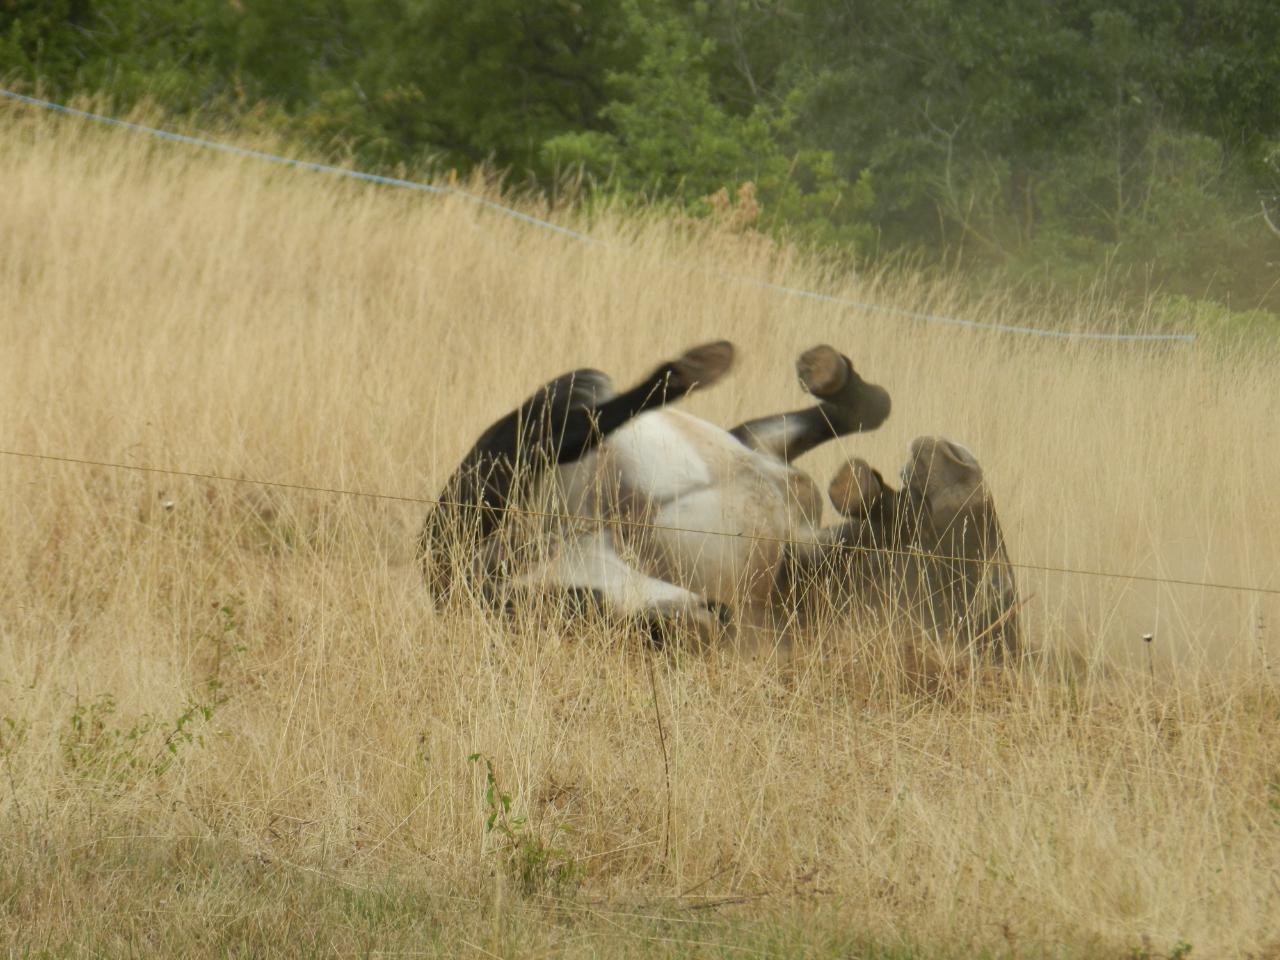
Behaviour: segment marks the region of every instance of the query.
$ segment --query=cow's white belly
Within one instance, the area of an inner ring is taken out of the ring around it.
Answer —
[[[566,506],[575,513],[590,513],[612,532],[613,544],[627,562],[646,575],[675,584],[706,597],[739,606],[766,602],[781,559],[784,539],[811,537],[821,520],[821,499],[809,476],[773,458],[749,449],[721,427],[677,410],[666,409],[641,415],[610,435],[600,449],[577,463],[559,469],[557,481]]]

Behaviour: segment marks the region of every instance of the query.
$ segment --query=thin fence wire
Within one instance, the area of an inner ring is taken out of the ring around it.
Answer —
[[[0,88],[0,96],[27,105],[151,136],[164,140],[202,148],[250,159],[392,187],[408,189],[439,195],[457,195],[507,216],[592,244],[602,244],[599,240],[588,235],[525,213],[452,186],[442,186],[282,156],[209,139],[182,134],[72,107]]]
[[[606,242],[590,235],[496,202],[452,185],[443,186],[287,157],[200,137],[182,134],[77,108],[0,88],[0,97],[29,106],[118,128],[168,141],[303,170],[436,195],[456,196],[502,215],[592,246],[608,247]],[[1053,339],[1123,342],[1168,342],[1193,343],[1198,338],[1193,333],[1121,333],[1115,332],[1056,330],[973,320],[894,307],[827,294],[737,275],[720,274],[723,278],[780,294],[862,311],[930,323]]]
[[[215,482],[240,484],[338,496],[417,504],[427,506],[479,509],[476,504],[433,498],[306,484],[238,477],[172,468],[133,464],[34,452],[0,449],[0,456],[13,458],[182,477]],[[512,505],[487,506],[482,508],[495,513],[541,519],[598,525],[603,524],[646,530],[688,534],[782,545],[806,545],[809,541],[791,538],[690,528],[619,517],[603,517],[543,511]],[[1008,560],[984,559],[983,564],[1031,571],[1263,595],[1280,595],[1280,588],[1067,567]],[[916,551],[836,543],[827,545],[834,549],[886,556],[923,557],[933,560],[966,564],[977,562],[970,558],[926,554]]]
[[[520,221],[597,247],[606,243],[587,234],[522,212],[453,186],[442,186],[297,159],[157,128],[64,105],[0,88],[0,97],[42,109],[140,133],[169,141],[290,167],[382,185],[441,195],[454,195]],[[789,296],[927,322],[1062,339],[1195,342],[1193,334],[1132,334],[1051,330],[976,321],[874,304],[741,276],[727,278]],[[315,493],[426,505],[465,508],[475,506],[443,500],[323,486],[233,477],[201,472],[13,450],[0,450],[2,456],[192,478],[216,482],[245,484]],[[992,564],[1035,571],[1280,596],[1280,589],[1008,561],[992,560]],[[738,534],[654,524],[650,522],[612,517],[607,522],[628,527],[792,545],[803,541],[744,533]],[[544,512],[508,505],[491,509],[500,512],[550,520],[595,523],[601,518]],[[914,556],[911,552],[836,543],[839,549]],[[966,562],[965,558],[935,557],[943,561]]]

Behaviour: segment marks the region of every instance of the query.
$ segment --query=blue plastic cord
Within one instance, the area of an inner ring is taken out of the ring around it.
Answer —
[[[517,220],[596,246],[604,246],[603,242],[589,235],[522,212],[452,186],[446,187],[291,158],[211,140],[177,133],[75,108],[0,88],[0,96],[24,104],[121,128],[166,140],[300,169],[394,187],[441,195],[455,195]],[[1138,334],[1051,330],[970,320],[909,310],[853,300],[749,278],[733,277],[738,281],[783,294],[856,309],[927,322],[1048,338],[1114,341],[1166,341],[1192,343],[1197,339],[1195,334]]]

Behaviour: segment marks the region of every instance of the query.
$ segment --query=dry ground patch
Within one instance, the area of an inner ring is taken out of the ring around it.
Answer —
[[[731,955],[1117,955],[1274,956],[1280,949],[1280,610],[1274,596],[1019,571],[1032,642],[1061,656],[1004,676],[970,678],[938,700],[913,693],[881,646],[832,626],[784,673],[707,657],[651,655],[637,638],[542,622],[498,623],[468,610],[432,611],[411,556],[421,505],[0,457],[0,942],[34,952],[233,953],[362,952]],[[827,276],[795,253],[737,237],[601,216],[597,248],[502,218],[465,201],[381,190],[6,113],[0,127],[0,447],[403,496],[431,496],[478,430],[544,379],[575,365],[599,366],[624,381],[692,342],[727,336],[741,347],[741,368],[688,407],[723,424],[800,403],[791,359],[816,341],[836,344],[896,398],[889,423],[810,458],[824,482],[844,451],[896,472],[914,435],[940,432],[969,444],[986,466],[1016,562],[1280,586],[1280,453],[1274,357],[1204,346],[1111,346],[946,328],[784,296],[741,278],[828,289],[913,310],[953,311],[958,292],[910,280]],[[1101,326],[1116,322],[1105,302],[1082,302],[1072,316],[1027,317],[1016,300],[992,295],[981,318]]]

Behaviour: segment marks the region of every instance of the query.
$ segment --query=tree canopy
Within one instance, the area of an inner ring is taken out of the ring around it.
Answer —
[[[0,0],[0,75],[54,97],[105,92],[122,107],[148,96],[179,116],[223,115],[267,104],[281,130],[320,151],[341,153],[370,168],[496,166],[515,182],[549,190],[568,172],[581,171],[591,189],[614,196],[666,200],[703,213],[749,184],[758,227],[862,258],[892,255],[1059,285],[1088,280],[1104,267],[1136,289],[1212,298],[1238,309],[1280,307],[1280,5],[1268,0],[937,0],[534,0]]]

